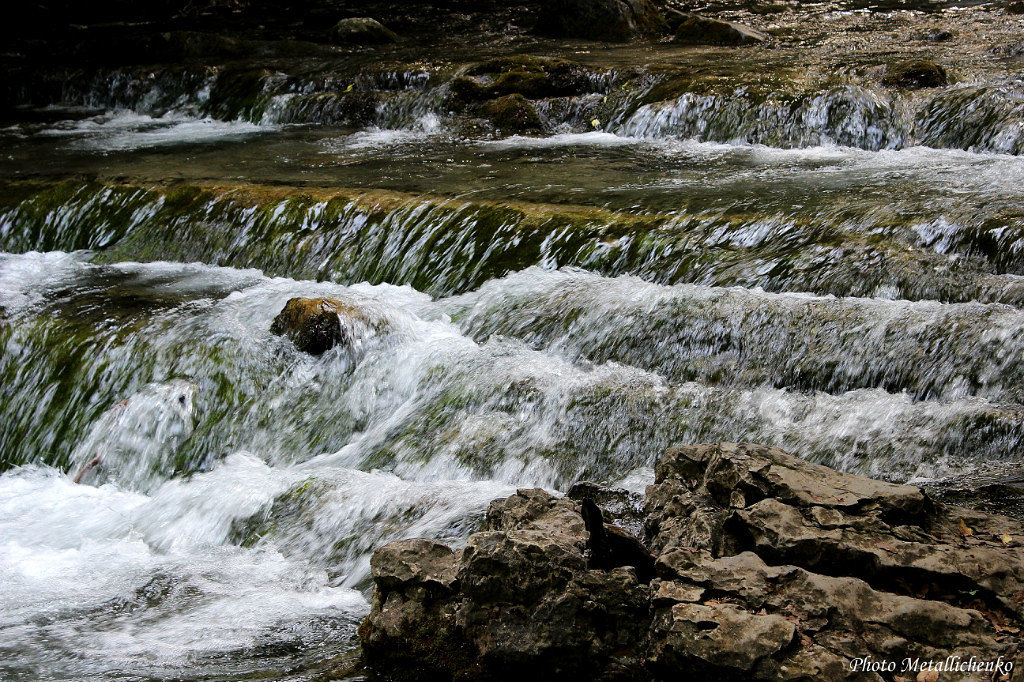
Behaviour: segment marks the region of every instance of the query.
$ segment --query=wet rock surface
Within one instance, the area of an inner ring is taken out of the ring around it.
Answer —
[[[768,40],[767,35],[746,25],[673,10],[668,13],[668,25],[673,35],[672,42],[680,44],[703,45],[738,45],[762,43]]]
[[[918,488],[842,474],[763,446],[723,443],[672,448],[660,460],[644,503],[645,539],[656,558],[656,576],[647,582],[633,565],[608,566],[596,560],[586,509],[602,498],[585,485],[574,492],[583,502],[528,489],[490,505],[484,530],[470,536],[465,550],[453,551],[432,541],[413,540],[390,544],[373,555],[373,610],[359,629],[368,662],[378,673],[403,679],[504,679],[525,674],[584,675],[601,679],[677,679],[681,671],[722,680],[877,680],[897,678],[852,666],[854,659],[941,661],[951,656],[1004,663],[998,670],[961,672],[957,680],[1006,679],[1019,674],[1005,664],[1017,657],[1024,598],[1024,528],[1014,519],[935,502]]]
[[[909,89],[938,87],[947,84],[947,74],[943,67],[930,61],[918,59],[905,61],[895,64],[889,65],[882,83],[887,86]]]
[[[331,34],[333,41],[339,44],[366,45],[383,44],[397,42],[398,35],[375,19],[367,17],[353,17],[338,21],[333,28]]]
[[[338,345],[345,346],[351,344],[353,338],[350,323],[360,317],[359,311],[349,304],[335,299],[314,299],[297,297],[289,300],[285,307],[272,323],[271,333],[287,336],[299,350],[314,355],[319,355]]]

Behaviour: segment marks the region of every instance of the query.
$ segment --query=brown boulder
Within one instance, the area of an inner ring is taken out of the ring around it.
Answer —
[[[288,336],[299,350],[315,355],[319,355],[338,345],[349,346],[353,339],[353,322],[361,318],[361,314],[354,306],[335,299],[320,298],[314,299],[297,297],[289,300],[271,325],[271,332],[277,335]]]
[[[601,561],[595,536],[612,515],[594,507],[596,500],[622,501],[621,492],[604,494],[591,485],[580,486],[583,506],[540,490],[524,490],[489,507],[485,530],[471,535],[461,555],[429,541],[397,543],[378,550],[374,558],[374,598],[371,612],[360,629],[370,665],[380,673],[407,679],[513,680],[529,674],[544,679],[676,680],[681,676],[720,680],[849,680],[918,679],[922,668],[902,669],[906,661],[978,660],[1000,669],[958,672],[951,680],[1015,679],[1024,605],[1024,526],[1013,519],[936,503],[918,489],[845,474],[805,462],[775,448],[725,443],[672,448],[657,464],[655,484],[648,486],[644,511],[647,542],[657,555],[652,582],[638,581],[636,564],[618,565],[618,558],[635,552],[611,552],[616,561]],[[897,673],[865,669],[857,660],[892,661]],[[439,641],[455,653],[445,658],[437,655]]]

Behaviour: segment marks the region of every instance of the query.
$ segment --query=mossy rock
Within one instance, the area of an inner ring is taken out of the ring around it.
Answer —
[[[247,547],[252,547],[265,537],[271,535],[281,527],[293,523],[300,522],[304,519],[309,522],[308,518],[321,498],[331,490],[330,485],[322,480],[311,478],[295,484],[282,494],[276,497],[272,503],[252,516],[245,518],[236,518],[232,523],[229,536],[232,543]]]
[[[942,86],[947,83],[947,74],[943,67],[929,60],[907,60],[899,63],[889,65],[882,81],[885,86],[907,89],[929,88]]]
[[[452,80],[448,87],[448,94],[444,104],[453,113],[461,113],[471,104],[477,103],[487,100],[487,95],[484,87],[471,78],[462,76]]]
[[[742,45],[764,43],[767,39],[767,35],[742,24],[719,20],[693,14],[688,14],[672,10],[668,15],[668,24],[674,35],[672,42],[679,44],[702,45]]]
[[[520,70],[503,73],[491,84],[485,90],[487,94],[494,98],[512,94],[520,94],[529,99],[537,99],[554,95],[551,82],[546,74]]]
[[[542,123],[540,118],[532,104],[522,94],[511,94],[485,103],[480,111],[500,130],[507,133],[519,133],[542,130]]]
[[[398,35],[376,20],[368,17],[355,17],[339,20],[331,31],[331,38],[336,44],[355,45],[374,45],[394,43],[399,39]]]

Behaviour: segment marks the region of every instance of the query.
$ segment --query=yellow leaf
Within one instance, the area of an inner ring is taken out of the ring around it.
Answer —
[[[1010,545],[1013,540],[1013,539],[1009,534],[1003,533],[1000,539],[1004,545]]]
[[[591,125],[595,128],[596,128],[600,127],[601,123],[599,119],[595,118],[591,120]]]
[[[348,92],[352,90],[354,86],[354,82],[353,84],[349,84],[347,88],[346,87],[346,92]]]
[[[963,538],[966,538],[973,535],[973,530],[969,527],[961,517],[958,522],[958,531]]]

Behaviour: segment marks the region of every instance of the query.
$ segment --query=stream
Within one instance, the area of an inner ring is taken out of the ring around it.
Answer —
[[[765,78],[750,76],[743,54],[726,50],[720,77],[680,84],[675,71],[708,56],[694,49],[530,44],[530,53],[580,61],[587,66],[573,93],[536,98],[540,129],[508,134],[452,109],[453,83],[491,53],[460,46],[444,63],[426,63],[412,47],[400,67],[361,53],[329,60],[280,58],[257,65],[198,64],[46,71],[0,124],[0,674],[4,680],[319,680],[357,653],[356,628],[369,609],[370,553],[390,540],[423,535],[457,544],[478,526],[490,501],[526,486],[561,492],[584,479],[643,492],[658,456],[671,444],[740,440],[775,445],[816,463],[887,480],[935,483],[980,471],[1016,474],[1024,435],[1024,94],[1018,59],[980,56],[961,40],[947,49],[958,77],[947,86],[912,92],[888,90],[858,64],[807,75],[783,53],[755,53]],[[285,303],[294,296],[342,298],[361,313],[355,341],[314,358],[268,330]],[[96,456],[101,464],[72,480]]]

